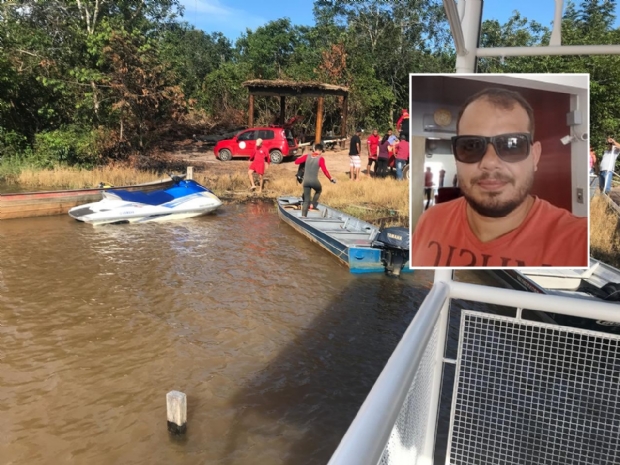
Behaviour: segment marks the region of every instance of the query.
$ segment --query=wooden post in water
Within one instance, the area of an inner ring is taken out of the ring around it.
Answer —
[[[187,403],[186,396],[184,393],[177,391],[171,391],[166,394],[167,410],[167,425],[169,433],[176,435],[181,435],[186,432],[187,424]]]
[[[186,175],[186,179],[191,180],[193,180],[193,167],[188,165]]]

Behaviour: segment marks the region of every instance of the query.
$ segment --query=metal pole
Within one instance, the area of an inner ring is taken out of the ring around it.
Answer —
[[[563,46],[550,46],[528,47],[509,47],[487,48],[477,48],[476,55],[480,57],[515,56],[530,56],[563,55],[616,55],[620,54],[620,45],[567,45]]]
[[[467,0],[463,9],[462,28],[465,41],[465,47],[468,53],[462,56],[457,55],[456,62],[456,73],[475,73],[476,51],[478,48],[482,7],[482,0]],[[459,5],[463,0],[459,0]]]
[[[429,408],[423,457],[434,457],[434,452],[436,439],[437,421],[439,410],[443,374],[445,351],[447,340],[447,331],[449,319],[450,298],[447,298],[441,308],[437,324],[437,345],[434,364],[433,377],[428,402]],[[442,282],[450,287],[453,280],[453,269],[436,269],[434,276],[434,284]]]

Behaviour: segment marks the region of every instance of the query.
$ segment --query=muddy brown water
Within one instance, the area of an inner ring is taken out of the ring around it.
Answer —
[[[330,255],[279,221],[273,204],[226,205],[215,215],[169,223],[94,227],[73,221],[68,216],[4,221],[0,225],[0,464],[326,464],[429,289],[433,274],[423,270],[396,280],[381,275],[353,276]],[[165,394],[175,388],[188,396],[188,431],[183,441],[170,438],[167,432]],[[461,273],[460,280],[486,282],[479,274]]]

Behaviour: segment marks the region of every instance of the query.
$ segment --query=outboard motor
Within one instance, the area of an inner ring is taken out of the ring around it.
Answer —
[[[383,264],[387,275],[399,276],[409,255],[410,233],[408,228],[400,227],[393,227],[382,230],[372,243],[372,247],[382,249],[381,258]]]

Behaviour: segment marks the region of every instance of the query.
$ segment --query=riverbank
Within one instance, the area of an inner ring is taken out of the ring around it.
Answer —
[[[51,170],[23,169],[7,180],[9,189],[32,190],[85,188],[94,187],[102,183],[115,186],[138,184],[164,178],[168,172],[185,172],[187,166],[194,166],[194,180],[213,190],[215,194],[227,203],[237,203],[263,201],[271,201],[282,195],[301,195],[302,189],[295,176],[298,166],[290,159],[277,165],[271,164],[265,175],[264,191],[260,194],[250,189],[248,174],[248,160],[237,159],[226,162],[217,161],[212,151],[198,143],[187,143],[185,147],[181,145],[159,157],[133,161],[132,165],[116,165],[89,170],[58,168]],[[360,181],[350,181],[348,150],[339,150],[326,151],[324,155],[328,171],[337,180],[337,184],[330,184],[323,175],[319,174],[323,187],[321,202],[379,226],[409,226],[409,183],[397,181],[394,177],[378,179],[366,175],[366,166],[362,167],[363,172]]]

